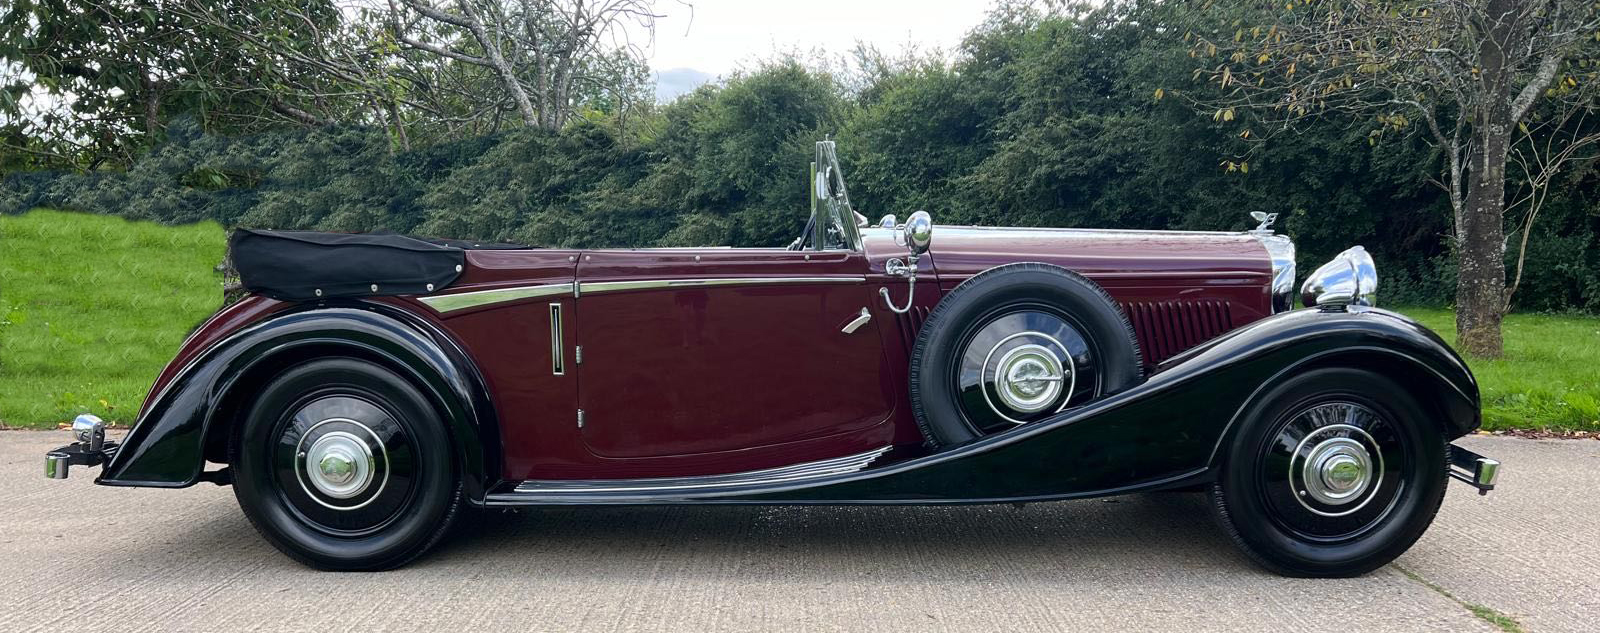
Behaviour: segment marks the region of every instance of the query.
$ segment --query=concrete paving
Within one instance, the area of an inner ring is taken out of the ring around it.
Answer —
[[[709,631],[714,630],[898,631],[997,630],[1367,631],[1495,631],[1469,604],[1492,609],[1535,631],[1593,631],[1600,627],[1600,494],[1600,441],[1541,441],[1472,437],[1463,444],[1506,462],[1501,489],[1484,498],[1455,483],[1428,535],[1395,564],[1356,580],[1295,580],[1264,573],[1235,551],[1211,520],[1200,494],[1163,494],[1022,506],[934,508],[718,507],[620,509],[570,508],[467,515],[466,524],[431,554],[401,570],[374,574],[321,573],[301,567],[264,543],[239,512],[230,489],[203,484],[186,490],[116,489],[92,485],[89,469],[64,482],[42,478],[42,453],[71,440],[65,432],[8,431],[0,434],[0,631],[467,630]]]

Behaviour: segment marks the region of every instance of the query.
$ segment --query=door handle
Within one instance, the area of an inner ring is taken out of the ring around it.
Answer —
[[[842,327],[841,331],[846,334],[851,334],[870,321],[871,315],[867,308],[863,307],[858,315]]]

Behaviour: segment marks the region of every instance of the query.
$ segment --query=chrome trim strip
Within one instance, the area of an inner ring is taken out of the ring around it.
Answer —
[[[561,303],[552,301],[549,305],[552,343],[552,369],[553,375],[564,375],[564,361],[563,354],[564,348],[561,309]]]
[[[867,279],[863,276],[840,276],[836,277],[767,277],[660,279],[625,281],[579,282],[577,290],[578,294],[584,295],[595,293],[648,289],[671,288],[685,288],[715,286],[762,285],[824,283],[864,283]]]
[[[604,493],[667,492],[682,490],[702,490],[707,488],[736,487],[800,481],[859,471],[893,447],[887,445],[864,453],[788,466],[736,473],[689,477],[599,480],[526,480],[516,485],[515,494],[581,494]]]
[[[421,297],[417,299],[439,312],[444,313],[469,308],[524,299],[573,293],[574,283],[562,283],[527,286],[520,286],[468,292]]]

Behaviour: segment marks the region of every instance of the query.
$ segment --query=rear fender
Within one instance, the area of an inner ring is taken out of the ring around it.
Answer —
[[[450,337],[429,322],[392,306],[364,301],[346,301],[286,311],[224,337],[190,359],[145,407],[142,416],[96,482],[113,486],[184,487],[200,481],[206,460],[224,461],[219,449],[225,446],[234,423],[247,408],[249,397],[280,371],[299,362],[320,357],[347,356],[375,362],[411,380],[433,403],[456,443],[466,497],[478,500],[499,474],[499,432],[483,378],[464,351]]]

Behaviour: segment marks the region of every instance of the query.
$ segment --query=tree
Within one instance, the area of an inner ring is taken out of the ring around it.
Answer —
[[[1508,155],[1520,137],[1531,133],[1527,124],[1538,106],[1564,121],[1568,111],[1593,109],[1600,90],[1600,4],[1587,0],[1279,0],[1199,9],[1191,32],[1192,56],[1209,61],[1195,73],[1211,83],[1211,90],[1187,95],[1219,121],[1233,121],[1237,111],[1249,111],[1277,129],[1291,129],[1320,114],[1374,115],[1385,131],[1424,130],[1443,158],[1439,185],[1447,194],[1453,214],[1453,243],[1458,271],[1456,294],[1457,346],[1473,355],[1495,357],[1503,353],[1500,325],[1507,303],[1504,231]]]
[[[361,54],[361,47],[343,27],[341,12],[328,0],[177,0],[158,4],[137,0],[19,0],[0,12],[0,125],[11,138],[5,149],[47,156],[54,165],[80,163],[91,167],[108,159],[124,164],[159,137],[167,122],[178,116],[193,116],[214,131],[250,132],[286,124],[319,125],[335,119],[358,119],[363,103],[348,96],[367,83],[341,58]]]
[[[635,99],[643,93],[642,48],[632,40],[630,29],[652,36],[656,18],[653,0],[388,0],[387,20],[394,40],[407,49],[487,71],[493,76],[494,95],[469,101],[494,105],[508,103],[526,126],[557,130],[577,113],[585,95],[607,94],[615,99]],[[452,65],[412,63],[413,84],[420,86],[442,85]],[[471,96],[470,92],[455,92],[457,96]]]

